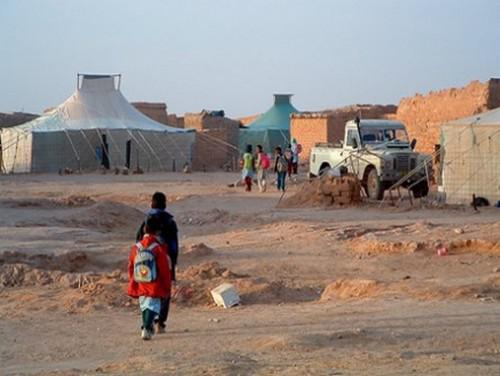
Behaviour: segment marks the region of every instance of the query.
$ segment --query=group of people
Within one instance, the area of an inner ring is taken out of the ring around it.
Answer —
[[[247,145],[241,161],[242,169],[242,181],[245,186],[245,191],[251,191],[253,182],[255,177],[260,192],[265,192],[267,187],[268,172],[271,168],[271,159],[269,155],[264,152],[262,145],[256,145],[256,153],[254,156],[252,145]],[[285,151],[279,146],[274,149],[274,156],[273,171],[276,175],[276,183],[278,191],[285,192],[286,177],[291,178],[292,174],[297,174],[298,168],[299,155],[301,148],[295,138]]]
[[[179,251],[178,232],[176,223],[172,215],[166,211],[166,196],[161,192],[157,192],[152,195],[151,207],[137,233],[136,239],[137,243],[132,248],[129,256],[128,269],[129,282],[128,287],[128,295],[138,299],[142,317],[141,336],[143,340],[150,340],[154,334],[164,333],[168,316],[172,286],[176,278],[175,270]]]

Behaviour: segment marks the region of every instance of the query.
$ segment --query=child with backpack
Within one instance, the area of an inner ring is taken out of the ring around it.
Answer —
[[[176,265],[177,265],[179,245],[178,240],[178,228],[173,216],[166,209],[166,195],[161,192],[155,192],[152,197],[151,204],[151,208],[147,213],[147,218],[154,217],[158,219],[160,228],[157,238],[159,241],[167,245],[168,253],[172,266],[171,273],[172,281],[176,281]],[[160,313],[155,321],[157,333],[165,333],[165,323],[168,315],[170,299],[162,299]],[[146,221],[141,224],[136,236],[136,241],[138,242],[142,240],[144,235],[144,229]]]
[[[281,147],[275,147],[275,158],[274,171],[277,175],[277,187],[279,191],[285,192],[285,182],[286,176],[288,169],[288,161],[283,154]]]
[[[154,334],[154,319],[161,314],[162,304],[162,300],[169,302],[171,291],[171,276],[170,261],[166,244],[160,242],[157,235],[161,227],[158,217],[154,217],[147,218],[144,228],[145,233],[143,239],[132,247],[129,257],[128,268],[129,281],[128,290],[128,295],[139,300],[139,304],[142,316],[141,336],[143,340],[150,340]]]
[[[267,187],[267,170],[270,166],[270,160],[267,154],[263,152],[263,148],[261,145],[257,145],[257,156],[256,160],[257,178],[257,182],[259,189],[261,193],[265,192]]]

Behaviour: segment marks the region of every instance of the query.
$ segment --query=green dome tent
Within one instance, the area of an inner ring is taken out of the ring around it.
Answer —
[[[274,94],[274,105],[266,112],[259,117],[253,122],[248,125],[245,129],[240,130],[239,146],[242,153],[248,144],[255,146],[259,144],[263,146],[265,152],[271,153],[275,147],[280,146],[286,148],[290,142],[290,115],[298,110],[291,104],[290,99],[292,95],[288,94]]]

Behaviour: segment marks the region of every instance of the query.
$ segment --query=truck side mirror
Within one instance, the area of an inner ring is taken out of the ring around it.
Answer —
[[[356,138],[353,138],[352,141],[352,147],[355,149],[359,148],[358,147],[358,142]]]
[[[413,138],[410,144],[411,149],[414,150],[417,143],[417,141],[414,137],[414,140]]]

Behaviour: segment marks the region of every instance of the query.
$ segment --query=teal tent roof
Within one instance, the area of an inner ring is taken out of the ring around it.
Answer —
[[[272,129],[276,129],[286,131],[290,130],[290,114],[298,111],[290,102],[291,95],[287,94],[274,94],[274,105],[266,112],[259,117],[253,122],[248,125],[246,129],[253,131],[263,131]]]

